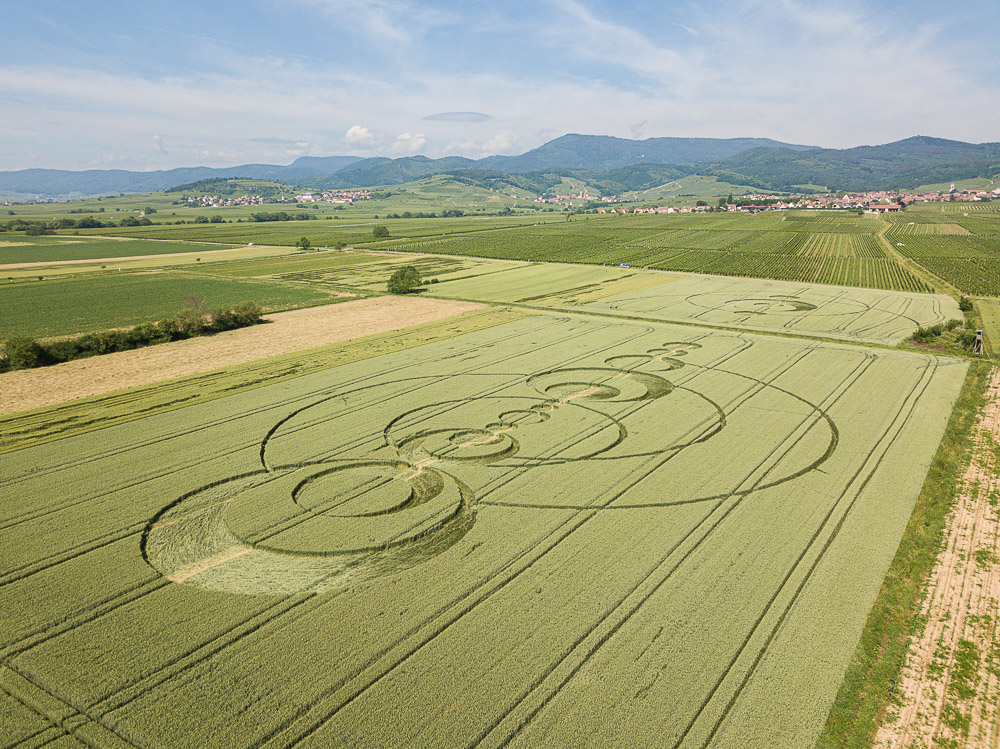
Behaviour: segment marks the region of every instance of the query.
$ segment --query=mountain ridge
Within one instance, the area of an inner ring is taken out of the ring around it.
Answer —
[[[421,155],[396,158],[340,156],[298,158],[289,165],[249,164],[224,168],[192,167],[144,172],[121,170],[89,170],[79,171],[36,169],[0,172],[0,195],[40,196],[58,198],[134,192],[150,192],[211,178],[242,177],[280,181],[310,188],[360,188],[399,184],[438,174],[453,174],[457,179],[517,186],[558,182],[558,175],[584,177],[632,189],[646,189],[655,178],[667,181],[696,174],[775,191],[794,191],[815,184],[835,191],[903,188],[930,183],[1000,174],[1000,143],[971,143],[919,135],[886,144],[833,149],[783,143],[765,138],[652,138],[634,140],[604,136],[567,134],[517,156],[490,156],[478,160],[455,156],[434,159]]]

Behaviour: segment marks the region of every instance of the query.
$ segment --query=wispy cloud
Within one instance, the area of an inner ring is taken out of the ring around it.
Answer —
[[[444,112],[425,116],[422,118],[426,121],[459,122],[472,123],[478,123],[491,121],[494,118],[487,114],[478,112],[467,112]]]
[[[6,51],[0,29],[0,169],[30,166],[82,167],[97,159],[142,168],[209,162],[280,160],[307,153],[469,155],[524,151],[564,132],[602,133],[624,137],[683,136],[767,136],[787,141],[832,146],[888,141],[918,133],[969,140],[998,140],[995,123],[1000,120],[1000,84],[987,33],[973,46],[959,9],[927,18],[903,5],[892,10],[856,1],[833,5],[802,0],[724,0],[714,5],[641,3],[628,11],[599,0],[549,0],[478,10],[464,4],[441,7],[415,0],[293,0],[307,21],[282,28],[288,13],[272,0],[275,17],[264,37],[242,43],[251,27],[237,25],[228,37],[185,34],[183,23],[169,30],[184,52],[144,67],[149,56],[128,57],[141,47],[141,27],[129,27],[137,43],[107,54],[62,37],[74,59],[57,64],[46,47],[32,60],[23,41],[30,28],[17,29],[18,53]]]
[[[382,42],[410,43],[431,28],[454,22],[455,16],[444,10],[409,0],[296,0],[299,4],[319,10],[331,21],[338,24],[355,24],[373,38]]]

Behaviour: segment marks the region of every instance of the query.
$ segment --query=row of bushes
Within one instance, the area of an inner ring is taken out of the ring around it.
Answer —
[[[74,229],[93,229],[127,227],[149,226],[154,223],[148,218],[128,215],[116,220],[114,218],[102,219],[89,216],[77,219],[69,218],[60,218],[47,221],[30,221],[18,219],[0,223],[0,232],[22,232],[31,236],[52,234],[56,231]],[[247,222],[267,222],[301,220],[314,220],[318,217],[304,213],[290,213],[285,211],[252,213]],[[184,224],[193,223],[197,224],[224,223],[225,219],[220,215],[207,216],[201,215],[189,221],[182,220],[163,223]]]
[[[959,319],[951,319],[946,322],[924,327],[919,327],[912,336],[915,341],[923,343],[928,343],[940,337],[943,333],[955,330],[965,325],[967,330],[970,328],[968,324]],[[973,328],[973,337],[974,339],[975,333]]]
[[[398,213],[387,214],[384,218],[391,219],[431,218],[437,218],[441,217],[446,218],[457,217],[461,217],[465,215],[464,211],[460,209],[446,209],[439,214],[435,212],[417,212],[405,211]]]
[[[90,217],[86,217],[78,219],[64,218],[55,219],[50,221],[26,221],[21,219],[0,223],[0,231],[11,232],[23,232],[30,236],[53,234],[56,230],[79,229],[85,229],[146,226],[152,225],[152,221],[147,218],[128,215],[117,221],[113,219],[101,219]]]
[[[942,345],[946,347],[955,346],[971,351],[974,347],[977,336],[976,331],[975,307],[971,297],[961,295],[958,305],[965,317],[964,321],[959,319],[951,319],[946,322],[924,327],[919,327],[912,336],[912,340],[917,343]]]
[[[31,338],[14,338],[6,340],[0,362],[0,372],[46,366],[72,360],[132,349],[250,326],[262,321],[260,308],[252,302],[244,302],[229,310],[215,310],[206,312],[201,301],[196,299],[183,308],[173,317],[154,323],[143,323],[129,329],[104,331],[48,342],[39,342]]]

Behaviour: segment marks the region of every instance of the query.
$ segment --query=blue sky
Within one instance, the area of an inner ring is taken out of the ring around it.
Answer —
[[[484,2],[397,0],[184,0],[129,2],[110,0],[4,0],[0,37],[0,168],[147,169],[256,162],[288,163],[300,155],[481,155],[519,153],[569,131],[639,138],[659,136],[758,137],[833,147],[881,143],[919,134],[979,142],[1000,140],[1000,3],[743,1],[618,3],[577,0]]]

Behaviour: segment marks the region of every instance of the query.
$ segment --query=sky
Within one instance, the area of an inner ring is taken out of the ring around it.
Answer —
[[[626,137],[768,137],[787,142],[837,148],[889,142],[918,134],[975,142],[1000,141],[1000,3],[880,2],[773,0],[614,3],[591,0],[420,1],[416,0],[147,0],[4,0],[0,32],[0,170],[31,168],[152,170],[182,166],[290,163],[300,155],[467,156],[521,153],[568,132]]]

